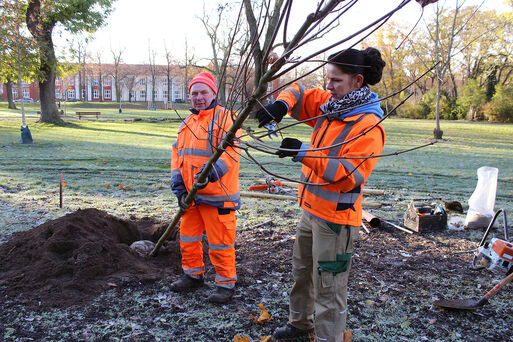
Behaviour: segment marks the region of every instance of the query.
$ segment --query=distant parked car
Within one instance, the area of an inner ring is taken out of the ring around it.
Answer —
[[[26,102],[33,102],[35,101],[31,98],[23,98],[23,101]],[[14,102],[20,102],[21,100],[22,99],[18,99],[14,100]]]
[[[186,102],[182,99],[175,99],[174,102],[177,103],[184,103]]]
[[[64,101],[67,102],[77,102],[81,100],[77,98],[71,98]]]

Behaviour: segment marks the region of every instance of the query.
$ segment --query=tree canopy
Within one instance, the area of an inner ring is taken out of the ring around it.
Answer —
[[[84,32],[93,32],[105,23],[106,19],[112,10],[112,5],[115,0],[29,0],[26,13],[26,21],[28,29],[36,41],[40,57],[39,75],[41,108],[41,122],[60,122],[60,116],[55,101],[55,80],[57,59],[56,59],[52,37],[53,30],[57,24],[61,24],[66,30],[72,33]]]

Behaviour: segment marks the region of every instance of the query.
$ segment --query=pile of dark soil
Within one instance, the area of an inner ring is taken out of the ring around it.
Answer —
[[[157,280],[173,274],[181,274],[181,260],[178,242],[168,241],[157,257],[143,257],[133,252],[129,246],[135,241],[143,239],[156,241],[168,225],[148,219],[125,221],[96,209],[86,209],[77,211],[15,235],[7,242],[0,246],[0,295],[11,298],[17,297],[17,300],[30,306],[66,306],[80,304],[90,300],[104,289],[132,282],[144,282]]]

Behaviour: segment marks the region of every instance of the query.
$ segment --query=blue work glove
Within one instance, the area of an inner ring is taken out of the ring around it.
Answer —
[[[272,121],[280,122],[285,115],[287,114],[288,110],[287,104],[282,101],[276,101],[260,109],[255,113],[255,117],[259,123],[259,129]]]
[[[293,138],[284,138],[281,143],[280,148],[293,149],[301,149],[302,145],[303,145],[301,141],[297,139]],[[285,151],[279,150],[274,153],[280,157],[278,158],[283,158],[289,156],[295,157],[300,152],[296,151]]]
[[[185,210],[189,208],[189,204],[188,206],[184,201],[188,193],[184,184],[183,179],[180,173],[174,173],[171,178],[171,188],[173,193],[177,198],[179,207]]]
[[[213,166],[212,170],[209,172],[208,177],[208,182],[215,182],[219,180],[224,174],[224,173],[221,167],[216,163]],[[199,171],[194,175],[194,178],[197,179],[206,166],[206,162],[205,164],[203,164]],[[204,188],[209,183],[205,182],[205,184],[198,184],[201,186],[200,189]]]

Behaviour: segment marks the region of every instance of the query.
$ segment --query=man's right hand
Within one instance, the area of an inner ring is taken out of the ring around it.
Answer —
[[[259,128],[263,127],[263,126],[272,121],[280,122],[287,113],[288,109],[286,104],[282,101],[275,101],[275,102],[264,107],[260,109],[255,113],[255,117],[259,123]]]
[[[178,204],[181,209],[186,210],[190,208],[190,206],[186,203],[185,202],[185,198],[187,197],[188,193],[186,192],[182,194],[178,197]]]

